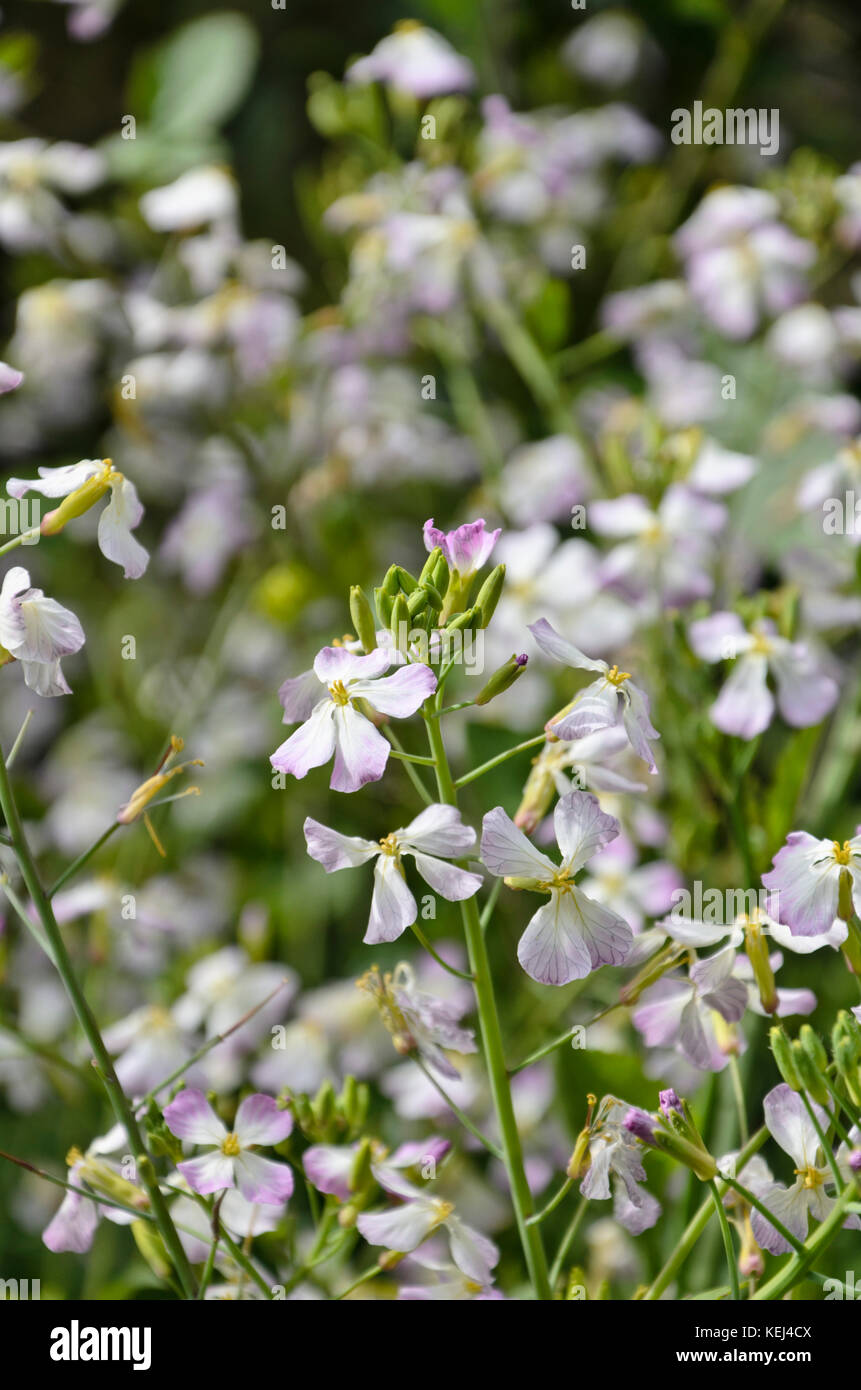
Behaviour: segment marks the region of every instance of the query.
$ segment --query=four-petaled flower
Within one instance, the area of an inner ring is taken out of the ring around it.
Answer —
[[[402,1199],[400,1205],[382,1211],[361,1213],[357,1219],[358,1230],[369,1243],[400,1252],[411,1252],[442,1227],[448,1236],[452,1261],[468,1278],[483,1286],[492,1283],[492,1270],[499,1258],[499,1252],[493,1242],[463,1222],[450,1201],[434,1196],[410,1183],[388,1165],[374,1163],[372,1170],[377,1181],[387,1192]]]
[[[560,635],[546,619],[541,619],[529,627],[538,645],[548,656],[566,665],[599,673],[599,678],[579,693],[571,704],[548,724],[548,731],[563,740],[582,738],[600,730],[621,725],[635,753],[647,763],[652,774],[658,772],[649,741],[661,737],[650,722],[648,697],[632,681],[630,675],[600,659],[591,659]]]
[[[692,624],[689,630],[690,645],[698,656],[709,663],[737,659],[737,663],[709,711],[712,722],[723,732],[749,740],[766,730],[773,716],[776,700],[766,685],[769,670],[777,684],[776,706],[787,723],[794,727],[808,727],[823,720],[838,700],[839,688],[835,681],[818,667],[807,645],[779,636],[773,624],[766,620],[756,623],[748,632],[738,616],[730,612],[718,612]]]
[[[164,1110],[165,1121],[173,1134],[190,1143],[212,1146],[210,1152],[177,1165],[193,1191],[203,1195],[235,1187],[250,1201],[271,1205],[286,1201],[293,1192],[293,1176],[289,1166],[263,1158],[253,1150],[260,1146],[281,1143],[292,1131],[292,1117],[289,1111],[280,1109],[273,1098],[257,1093],[248,1096],[241,1103],[236,1114],[233,1130],[228,1131],[200,1090],[185,1089]]]
[[[302,721],[302,725],[275,751],[270,760],[275,769],[302,779],[311,769],[325,764],[335,754],[330,786],[335,791],[354,792],[369,782],[381,779],[392,747],[356,703],[364,702],[382,715],[399,718],[413,714],[436,689],[436,676],[429,667],[419,663],[402,666],[389,676],[383,675],[392,663],[388,652],[378,648],[365,656],[355,655],[343,647],[325,647],[318,653],[312,670],[285,681],[279,691],[286,724]]]
[[[330,873],[345,868],[358,867],[375,857],[374,886],[369,919],[364,941],[370,945],[394,940],[417,920],[417,902],[404,879],[403,855],[413,856],[419,874],[431,888],[449,901],[460,901],[475,895],[483,881],[479,875],[445,862],[445,858],[462,856],[475,847],[475,832],[462,823],[459,812],[451,806],[439,804],[429,807],[405,828],[397,829],[378,841],[342,834],[308,817],[304,825],[308,853]]]
[[[806,1240],[810,1215],[821,1221],[827,1217],[836,1202],[824,1189],[834,1178],[821,1150],[821,1141],[800,1094],[793,1091],[787,1084],[780,1083],[767,1094],[763,1103],[765,1123],[773,1138],[793,1160],[795,1167],[795,1182],[788,1187],[772,1182],[751,1182],[751,1188],[780,1222],[800,1241]],[[792,1247],[757,1209],[751,1211],[751,1224],[757,1244],[772,1254],[788,1253]],[[823,1133],[827,1132],[829,1120],[824,1110],[811,1099],[810,1106]],[[845,1224],[857,1229],[861,1224],[856,1216],[849,1218]]]
[[[573,881],[576,874],[595,853],[619,834],[619,822],[601,811],[596,797],[581,791],[571,791],[558,801],[554,813],[554,826],[563,861],[558,866],[532,844],[499,806],[484,816],[481,846],[481,858],[492,874],[510,881],[510,885],[549,894],[549,901],[535,913],[518,944],[518,959],[525,972],[540,983],[562,985],[583,977],[604,964],[620,965],[627,958],[633,939],[631,928],[619,915],[589,898]]]

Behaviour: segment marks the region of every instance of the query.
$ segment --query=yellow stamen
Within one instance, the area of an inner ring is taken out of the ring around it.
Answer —
[[[241,1147],[235,1131],[227,1134],[221,1144],[221,1152],[226,1156],[231,1157],[235,1157],[239,1155],[241,1151]]]
[[[351,701],[343,682],[339,680],[335,680],[328,688],[331,697],[334,703],[340,706],[346,706]]]
[[[843,866],[849,866],[852,855],[852,847],[850,841],[846,840],[841,846],[837,840],[833,841],[834,857],[835,862]]]
[[[618,666],[614,664],[607,673],[606,678],[607,682],[617,687],[621,686],[622,683],[630,678],[631,673],[625,672],[620,672]]]

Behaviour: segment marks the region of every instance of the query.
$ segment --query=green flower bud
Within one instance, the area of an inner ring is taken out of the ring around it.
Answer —
[[[311,1105],[312,1113],[317,1126],[325,1127],[335,1117],[336,1107],[336,1094],[332,1083],[327,1080],[322,1083]]]
[[[506,568],[504,564],[499,564],[493,569],[484,582],[479,591],[476,601],[476,605],[481,611],[482,616],[481,627],[485,627],[489,624],[502,593],[505,581]]]
[[[446,630],[450,631],[465,630],[473,630],[485,626],[482,613],[477,604],[465,612],[457,615],[446,623]]]
[[[807,1056],[818,1071],[823,1072],[827,1069],[829,1059],[825,1047],[815,1030],[808,1024],[804,1024],[799,1031],[799,1041]]]
[[[393,564],[389,568],[383,580],[382,586],[382,591],[393,599],[400,590],[400,585],[398,575],[399,566]]]
[[[401,591],[408,595],[412,594],[418,586],[419,581],[408,571],[403,567],[398,565],[394,567],[397,579],[398,585]]]
[[[157,1279],[166,1280],[172,1276],[173,1268],[162,1239],[152,1222],[141,1220],[134,1220],[130,1228],[138,1250]]]
[[[362,588],[354,585],[350,590],[349,606],[354,629],[365,653],[369,653],[376,648],[376,627],[371,606]]]
[[[435,587],[441,595],[446,596],[449,587],[451,576],[449,566],[444,555],[441,553],[435,565],[433,574],[431,577]]]
[[[390,623],[393,600],[393,596],[387,593],[382,586],[374,589],[374,596],[376,609],[379,622],[382,627],[388,628]]]
[[[403,651],[406,647],[408,634],[412,624],[407,599],[403,593],[399,593],[395,599],[392,606],[389,624],[389,628],[395,643]]]
[[[802,1089],[800,1078],[794,1064],[791,1045],[781,1026],[774,1026],[769,1031],[769,1040],[772,1053],[779,1071],[784,1081],[789,1085],[792,1090],[797,1092]]]
[[[428,582],[433,582],[435,569],[439,560],[444,557],[441,547],[437,546],[430,552],[421,572],[419,578],[419,585]]]
[[[528,660],[526,654],[514,655],[506,662],[496,670],[475,698],[474,703],[479,706],[483,706],[512,686],[525,671]]]
[[[779,1003],[775,979],[769,958],[768,941],[759,922],[747,920],[744,930],[745,949],[753,969],[754,976],[759,990],[762,1006],[766,1013],[775,1014]]]
[[[800,1042],[797,1040],[792,1043],[792,1059],[803,1089],[809,1093],[819,1104],[826,1105],[829,1100],[829,1093],[823,1079]]]
[[[367,1137],[361,1141],[355,1156],[348,1180],[348,1187],[351,1193],[360,1192],[370,1184],[373,1176],[371,1170],[372,1156],[372,1147],[371,1142]]]

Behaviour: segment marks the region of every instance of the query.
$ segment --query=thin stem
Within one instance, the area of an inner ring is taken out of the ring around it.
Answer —
[[[541,734],[520,744],[493,758],[473,769],[456,780],[453,784],[455,789],[460,789],[516,755],[546,741],[546,733]]]
[[[514,1212],[531,1282],[537,1299],[547,1301],[552,1297],[540,1229],[526,1225],[533,1212],[533,1199],[526,1176],[521,1145],[505,1062],[504,1051],[489,960],[477,904],[472,897],[460,903],[470,965],[474,978],[474,987],[488,1077],[501,1137]],[[457,791],[451,775],[439,721],[428,716],[437,706],[430,705],[426,715],[426,727],[430,749],[435,761],[439,799],[446,804],[457,805]]]
[[[587,1210],[588,1202],[585,1197],[581,1197],[570,1222],[564,1234],[551,1268],[549,1277],[551,1288],[555,1287],[568,1251],[574,1240]]]
[[[6,759],[6,767],[9,771],[14,764],[30,723],[34,714],[34,709],[30,708],[27,711],[21,726],[8,755]]]
[[[217,1046],[225,1041],[248,1022],[274,998],[290,982],[286,976],[269,994],[226,1030],[210,1039],[199,1048],[178,1068],[149,1091],[143,1098],[141,1103],[145,1105],[156,1098],[159,1093],[174,1083],[193,1065]]]
[[[407,763],[433,767],[435,761],[429,757],[409,754],[393,747],[390,755]]]
[[[806,1091],[802,1090],[800,1094],[827,1161],[832,1173],[838,1193],[843,1189],[844,1180],[836,1161],[831,1145],[822,1129]]]
[[[150,1199],[151,1207],[163,1239],[176,1269],[186,1298],[193,1299],[196,1291],[194,1276],[163,1196],[133,1110],[120,1085],[109,1053],[77,977],[48,897],[42,884],[27,840],[2,753],[0,751],[0,803],[25,884],[38,914],[43,932],[49,943],[51,957],[62,980],[99,1072],[103,1076],[114,1113],[126,1132],[133,1154],[139,1156],[138,1168]]]
[[[566,1178],[556,1193],[540,1211],[529,1218],[527,1222],[529,1226],[539,1224],[557,1208],[571,1190],[574,1184],[574,1179]]]
[[[825,1250],[841,1229],[853,1191],[848,1184],[840,1195],[828,1216],[805,1244],[805,1254],[795,1254],[771,1280],[761,1286],[753,1296],[754,1301],[768,1301],[780,1299],[805,1275],[810,1265]]]
[[[0,557],[25,543],[32,541],[38,541],[40,534],[40,526],[27,530],[0,547]]]
[[[411,926],[412,931],[421,945],[442,968],[455,977],[472,982],[474,978],[471,973],[462,971],[452,966],[439,955],[415,921]]]
[[[50,900],[96,853],[112,836],[121,826],[121,822],[115,820],[91,846],[74,860],[59,877],[48,891],[47,895]]]
[[[581,1029],[589,1027],[605,1017],[616,1009],[626,1007],[623,1001],[615,1001],[583,1023],[578,1023],[571,1028],[548,1043],[543,1045],[520,1062],[508,1068],[509,1075],[514,1075],[541,1060],[546,1056],[574,1039]]]
[[[133,1215],[139,1219],[153,1219],[149,1212],[100,1194],[93,1193],[56,1176],[19,1157],[0,1150],[0,1158],[12,1163],[55,1186],[90,1200],[99,1205],[105,1205]]]
[[[482,932],[485,932],[494,911],[501,891],[503,880],[500,878],[496,878],[493,883],[487,900],[480,914],[480,924]]]
[[[704,1201],[687,1226],[669,1258],[643,1296],[644,1302],[657,1300],[670,1283],[696,1244],[714,1212],[713,1201],[709,1198]],[[763,1125],[741,1150],[736,1161],[737,1170],[742,1171],[748,1160],[759,1150],[769,1137],[769,1130]],[[725,1182],[718,1182],[718,1192],[722,1193],[729,1185]]]
[[[416,1063],[460,1122],[487,1150],[494,1157],[501,1161],[505,1158],[502,1151],[480,1130],[463,1110],[452,1099],[418,1055],[414,1057]]]
[[[747,1123],[745,1099],[739,1064],[737,1057],[731,1055],[729,1063],[729,1070],[737,1113],[739,1129],[739,1138],[742,1145],[746,1144],[749,1138],[749,1132]]]
[[[336,1302],[345,1298],[358,1287],[383,1272],[382,1266],[377,1264],[360,1276],[344,1289],[341,1293],[336,1296]]]
[[[410,762],[403,760],[403,767],[417,793],[427,806],[434,804],[434,799],[425,786],[423,781]],[[404,751],[398,737],[390,727],[386,727],[383,731],[394,749],[400,753]]]
[[[445,715],[467,708],[475,706],[475,700],[465,700],[442,708],[434,713],[432,717],[437,719],[441,718]]]
[[[725,1251],[733,1301],[739,1301],[741,1297],[739,1283],[737,1263],[732,1240],[732,1235],[726,1211],[723,1205],[722,1199],[714,1179],[708,1183],[714,1205],[717,1212]]]
[[[727,1176],[723,1179],[727,1185],[735,1191],[752,1207],[759,1212],[788,1244],[796,1251],[803,1253],[805,1248],[803,1241],[799,1240],[774,1214],[757,1195],[748,1189],[736,1179]]]

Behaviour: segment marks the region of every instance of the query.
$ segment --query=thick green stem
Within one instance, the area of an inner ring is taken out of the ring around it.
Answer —
[[[119,1083],[111,1058],[77,977],[48,897],[43,886],[25,834],[3,756],[0,752],[0,803],[22,876],[35,908],[51,951],[51,957],[62,980],[77,1018],[89,1045],[97,1068],[103,1079],[116,1117],[126,1132],[133,1155],[145,1161],[139,1163],[140,1176],[149,1196],[152,1212],[176,1269],[186,1297],[190,1299],[195,1297],[194,1276],[155,1175],[133,1110]]]
[[[461,907],[470,968],[472,972],[485,1059],[500,1133],[516,1221],[533,1289],[538,1300],[549,1301],[552,1296],[542,1238],[538,1227],[527,1224],[535,1208],[525,1172],[521,1143],[513,1106],[489,961],[478,908],[474,897],[461,903]],[[426,720],[429,745],[435,761],[438,790],[441,801],[450,805],[457,805],[457,795],[449,766],[439,721],[429,716]]]

